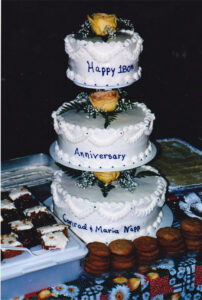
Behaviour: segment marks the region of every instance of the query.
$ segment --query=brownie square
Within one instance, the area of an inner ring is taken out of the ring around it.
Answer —
[[[5,199],[1,201],[1,214],[3,218],[3,220],[9,222],[15,220],[23,218],[22,217],[22,213],[21,215],[15,206],[15,205],[11,200]]]
[[[1,236],[1,243],[4,247],[5,246],[22,247],[23,246],[21,242],[19,242],[18,237],[15,233],[11,232],[10,234],[6,234]],[[6,258],[11,258],[20,254],[24,252],[25,251],[18,249],[20,250],[5,250],[4,248],[3,253],[3,257]]]
[[[68,230],[68,226],[67,226],[63,224],[56,223],[56,224],[45,226],[37,228],[38,233],[41,235],[47,234],[53,232],[63,232],[67,238],[69,237]]]
[[[11,200],[15,203],[16,208],[17,208],[21,211],[25,210],[24,209],[32,207],[38,205],[38,200],[34,198],[29,190],[25,187],[21,188],[17,188],[10,191],[9,196]]]
[[[12,231],[18,235],[18,240],[22,243],[24,247],[30,248],[39,244],[40,244],[40,236],[36,230],[35,229],[31,221],[29,220],[23,219],[25,220],[20,220],[14,221],[10,223]]]
[[[11,233],[11,227],[9,223],[5,221],[2,221],[1,224],[1,233],[2,235]]]
[[[56,249],[65,249],[69,240],[68,239],[63,232],[53,232],[49,233],[42,235],[41,240],[42,238],[42,247],[47,250]]]
[[[26,217],[31,219],[34,226],[38,228],[39,227],[45,226],[53,224],[57,223],[56,222],[55,218],[50,214],[45,206],[34,206],[36,207],[29,208],[25,210],[23,212]]]

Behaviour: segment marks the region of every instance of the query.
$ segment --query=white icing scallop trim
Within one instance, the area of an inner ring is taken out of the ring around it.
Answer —
[[[158,178],[156,191],[148,197],[139,198],[138,200],[134,200],[130,203],[126,202],[101,202],[91,202],[90,200],[77,197],[70,195],[67,190],[64,190],[62,186],[62,181],[63,171],[56,171],[54,175],[54,179],[51,185],[51,189],[53,196],[54,202],[57,204],[63,201],[76,217],[80,218],[84,218],[92,214],[96,211],[101,216],[111,221],[117,221],[125,216],[134,208],[134,215],[145,217],[151,213],[156,206],[162,206],[165,200],[165,194],[167,185],[165,180],[161,177]],[[143,203],[145,204],[144,208],[141,207]],[[141,172],[142,167],[139,167]],[[145,170],[145,168],[142,169]]]
[[[60,113],[65,105],[66,106],[69,102],[64,102],[60,108],[52,113],[52,117],[54,121],[54,128],[57,134],[64,135],[66,139],[72,143],[77,143],[85,141],[83,140],[88,140],[92,144],[99,147],[107,146],[111,145],[120,139],[123,139],[125,142],[130,144],[136,142],[143,134],[150,135],[153,128],[153,122],[155,118],[154,114],[148,109],[144,103],[140,103],[136,102],[133,104],[133,108],[138,107],[146,114],[143,121],[135,125],[125,126],[122,128],[115,129],[111,128],[104,129],[96,128],[95,129],[77,125],[72,124],[66,121]],[[70,103],[75,101],[73,99]]]
[[[129,58],[133,57],[133,59],[138,58],[139,54],[143,49],[143,39],[139,35],[139,34],[133,31],[129,30],[121,30],[120,32],[129,34],[131,36],[124,41],[114,41],[112,40],[107,42],[101,41],[89,41],[76,39],[73,34],[67,35],[65,38],[65,51],[71,59],[80,59],[81,56],[84,57],[86,56],[86,51],[96,62],[105,63],[110,60],[118,54],[122,52],[123,50],[127,51],[125,55],[129,54]],[[134,48],[133,50],[132,44],[134,44]]]

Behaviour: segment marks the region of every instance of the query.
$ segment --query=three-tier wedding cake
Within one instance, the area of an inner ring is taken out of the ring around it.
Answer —
[[[164,206],[167,184],[157,170],[145,164],[152,160],[156,153],[156,147],[149,139],[153,126],[154,116],[144,103],[139,103],[130,98],[122,88],[132,84],[141,77],[141,68],[137,65],[142,48],[143,39],[135,31],[130,21],[115,16],[97,12],[87,19],[78,32],[68,35],[65,39],[65,49],[69,57],[67,75],[75,84],[87,88],[70,101],[63,103],[57,110],[52,113],[57,139],[50,147],[50,152],[55,161],[60,164],[61,170],[56,172],[51,186],[53,198],[53,208],[58,217],[71,227],[74,232],[86,242],[101,241],[106,243],[119,238],[133,239],[141,235],[154,235],[160,227],[171,225],[172,219],[171,213],[167,206]]]

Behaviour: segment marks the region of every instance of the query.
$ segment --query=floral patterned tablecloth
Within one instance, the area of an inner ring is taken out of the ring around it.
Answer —
[[[143,272],[137,269],[121,272],[111,272],[98,277],[92,276],[84,272],[77,280],[66,283],[61,283],[45,289],[25,295],[13,298],[11,299],[20,300],[36,300],[47,299],[52,300],[56,299],[63,300],[71,299],[91,300],[97,299],[104,300],[120,300],[141,299],[145,300],[150,299],[154,300],[169,299],[175,300],[180,299],[192,299],[196,300],[202,299],[202,253],[198,252],[186,252],[183,256],[177,257],[163,257],[157,261]],[[180,219],[184,217],[183,211],[179,211],[178,203],[183,200],[183,196],[174,194],[169,197],[167,203],[173,212],[174,216],[173,226],[178,228]],[[201,189],[193,193],[201,197]]]
[[[20,297],[12,298],[16,300],[34,300],[47,299],[51,300],[56,299],[73,299],[92,300],[90,299],[112,300],[141,299],[145,300],[150,299],[154,300],[167,299],[177,300],[178,299],[193,299],[198,300],[202,298],[202,267],[200,253],[192,252],[185,255],[177,259],[167,257],[157,262],[144,274],[138,273],[135,271],[105,274],[101,277],[92,277],[85,273],[77,280],[70,282],[61,284],[36,292],[31,293]],[[139,278],[139,284],[134,289],[133,278]]]

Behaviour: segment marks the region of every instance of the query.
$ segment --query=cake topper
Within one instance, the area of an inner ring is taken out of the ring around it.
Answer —
[[[77,32],[75,32],[75,36],[77,36],[84,39],[87,38],[94,36],[99,36],[104,40],[102,41],[107,41],[109,37],[110,38],[117,36],[121,30],[129,30],[134,31],[134,27],[131,21],[120,17],[118,19],[115,14],[95,13],[91,16],[93,17],[87,16],[88,20],[87,20],[82,24]]]
[[[89,23],[90,21],[92,31],[96,33],[96,34],[100,36],[113,35],[113,34],[116,30],[117,24],[117,18],[115,14],[96,13],[95,13],[91,16],[93,17],[87,16]]]

